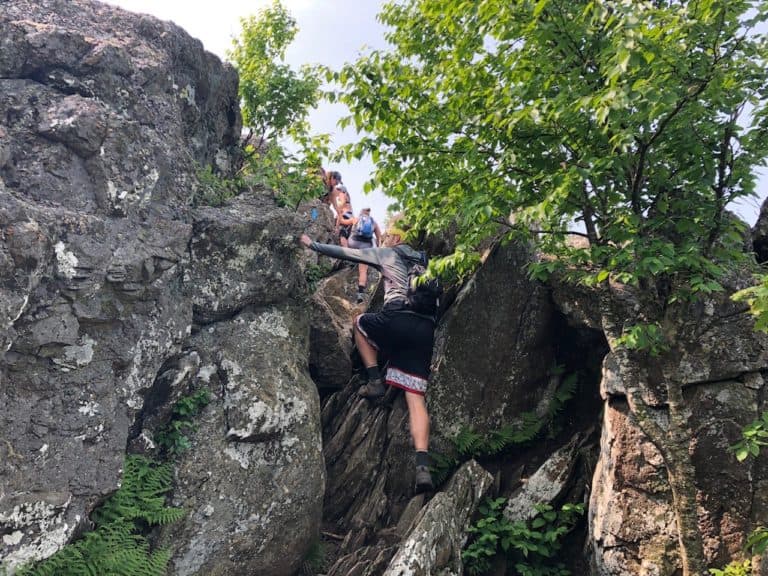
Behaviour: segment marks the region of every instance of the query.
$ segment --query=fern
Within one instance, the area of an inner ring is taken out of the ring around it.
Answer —
[[[130,520],[143,520],[149,525],[159,525],[171,523],[183,517],[184,510],[165,507],[165,494],[171,490],[173,475],[170,464],[151,464],[146,458],[132,454],[126,458],[123,479],[123,487],[119,490],[99,509],[94,514],[94,520],[98,526],[122,518]]]
[[[493,558],[499,554],[504,554],[514,564],[516,573],[525,576],[565,576],[569,573],[562,564],[556,562],[557,554],[561,549],[563,538],[568,534],[584,511],[583,504],[566,503],[558,512],[549,504],[538,504],[534,506],[535,513],[531,519],[511,522],[504,517],[504,509],[507,501],[503,498],[488,499],[479,507],[480,519],[467,529],[472,537],[461,554],[468,574],[477,575],[488,573]]]
[[[165,496],[171,489],[173,478],[172,468],[167,464],[158,464],[142,456],[128,455],[125,462],[122,486],[92,516],[97,529],[85,534],[81,539],[66,546],[49,558],[32,567],[24,567],[17,573],[22,576],[165,576],[171,553],[163,549],[152,551],[145,536],[141,532],[144,527],[170,523],[178,520],[184,516],[185,510],[166,507]]]

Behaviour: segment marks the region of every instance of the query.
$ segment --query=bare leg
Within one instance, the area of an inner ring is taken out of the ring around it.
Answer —
[[[430,424],[425,398],[421,395],[406,391],[405,396],[408,408],[411,433],[414,445],[415,451],[428,451]]]
[[[368,265],[362,264],[358,264],[358,286],[367,286],[367,275]]]
[[[356,319],[354,326],[354,339],[361,357],[366,368],[369,368],[377,365],[377,350],[368,341],[358,328]]]

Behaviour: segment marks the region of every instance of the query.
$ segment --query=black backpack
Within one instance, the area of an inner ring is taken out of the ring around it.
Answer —
[[[408,264],[408,289],[407,294],[409,310],[415,313],[435,317],[439,307],[439,299],[442,294],[442,286],[437,278],[425,279],[421,277],[427,272],[428,258],[425,252],[421,251],[414,257],[398,247],[393,248]]]

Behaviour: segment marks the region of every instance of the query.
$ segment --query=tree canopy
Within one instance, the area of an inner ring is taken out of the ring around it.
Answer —
[[[400,0],[386,3],[380,15],[391,49],[370,52],[335,75],[341,86],[340,96],[352,113],[342,123],[353,123],[365,135],[344,150],[351,158],[370,153],[377,167],[367,187],[376,186],[393,196],[416,229],[436,233],[452,228],[458,231],[456,254],[441,263],[467,269],[483,240],[501,233],[536,241],[542,251],[553,256],[532,264],[530,272],[541,277],[559,268],[583,283],[600,284],[602,326],[620,373],[629,408],[637,425],[663,456],[677,521],[680,562],[684,576],[703,574],[706,566],[698,512],[695,463],[691,460],[692,437],[679,369],[682,327],[691,319],[689,304],[704,295],[722,291],[725,275],[750,257],[744,249],[746,225],[726,210],[734,201],[755,194],[755,167],[764,165],[768,151],[768,47],[764,33],[768,4],[757,0]],[[653,412],[661,407],[668,415],[662,424]],[[648,405],[659,394],[664,405]],[[650,374],[648,355],[657,356]],[[570,242],[577,235],[589,241]]]
[[[244,126],[251,132],[246,148],[246,164],[242,172],[250,178],[276,191],[278,200],[285,204],[296,205],[305,198],[320,195],[323,187],[316,170],[321,166],[320,158],[327,155],[328,135],[311,135],[308,117],[310,110],[316,106],[322,94],[320,90],[322,67],[305,65],[297,73],[285,61],[285,53],[298,31],[295,19],[278,0],[273,0],[272,4],[264,8],[255,16],[241,19],[241,32],[228,55],[240,74],[239,92]]]
[[[351,108],[350,123],[369,134],[345,150],[350,157],[371,153],[377,169],[368,187],[378,186],[394,197],[416,228],[434,233],[457,224],[460,231],[457,264],[466,261],[474,246],[504,225],[511,233],[527,234],[535,230],[543,248],[560,256],[538,268],[576,265],[584,280],[595,282],[610,279],[633,285],[649,282],[675,287],[660,296],[660,300],[719,290],[718,278],[741,255],[744,224],[727,216],[726,209],[734,200],[754,195],[756,166],[764,163],[768,146],[765,102],[768,79],[765,38],[755,28],[767,18],[765,4],[751,0],[655,1],[621,0],[411,0],[386,3],[380,15],[392,49],[371,52],[337,73],[343,88],[340,98]],[[566,240],[575,234],[589,237],[589,246],[575,247]]]

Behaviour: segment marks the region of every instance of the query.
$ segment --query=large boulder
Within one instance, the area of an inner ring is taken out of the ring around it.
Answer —
[[[206,323],[231,317],[248,306],[278,303],[304,292],[304,279],[296,260],[300,223],[294,214],[286,209],[276,209],[274,203],[263,195],[244,194],[221,208],[204,207],[196,209],[192,215],[194,220],[192,238],[189,245],[190,263],[185,273],[185,294],[192,303],[195,323]]]
[[[230,378],[205,416],[216,428],[201,429],[197,453],[183,461],[177,498],[207,511],[203,498],[211,497],[215,519],[222,508],[228,517],[216,526],[227,533],[203,548],[205,570],[234,573],[242,568],[226,551],[228,545],[260,557],[266,574],[292,570],[316,534],[323,480],[317,419],[317,395],[306,372],[308,317],[295,239],[304,224],[287,210],[278,210],[268,195],[242,197],[228,207],[189,209],[200,197],[199,168],[213,166],[224,175],[235,166],[240,128],[236,73],[175,25],[86,0],[10,0],[0,9],[0,405],[0,522],[2,570],[49,556],[86,528],[89,512],[119,486],[126,446],[136,426],[156,427],[170,413],[169,406],[191,382],[213,378],[206,368],[218,365],[217,376]],[[293,549],[295,555],[277,559],[244,544],[236,536],[244,525],[255,538]],[[191,482],[201,478],[210,470],[209,484],[234,495],[224,504],[215,492],[190,495]],[[176,541],[178,571],[193,571],[196,560],[184,560],[193,541]],[[209,324],[190,341],[194,324],[225,320],[221,328]],[[298,528],[292,536],[273,527],[284,520]],[[230,455],[252,454],[248,469]],[[217,334],[232,351],[225,354],[214,338]],[[236,384],[235,364],[246,374]],[[191,534],[194,518],[179,530]],[[269,466],[281,468],[277,478]],[[133,437],[132,450],[142,443]]]
[[[764,377],[768,339],[753,332],[747,314],[733,314],[733,303],[724,299],[701,303],[679,333],[680,347],[671,366],[664,366],[663,373],[683,384],[685,408],[690,429],[694,431],[689,450],[694,468],[699,512],[699,528],[703,536],[704,550],[709,566],[722,566],[741,555],[746,535],[768,519],[764,496],[767,458],[763,455],[740,464],[729,449],[740,437],[742,429],[766,410],[764,399]],[[642,575],[671,574],[680,569],[676,522],[666,468],[661,452],[642,431],[625,398],[627,385],[622,364],[613,353],[605,357],[602,390],[606,403],[603,418],[601,452],[593,481],[589,517],[594,569],[598,574],[615,575],[632,573]],[[669,427],[665,395],[653,393],[644,397],[655,423],[663,429]],[[659,359],[651,359],[651,365],[641,367],[642,373],[652,376],[660,372]]]
[[[524,269],[533,256],[525,245],[511,243],[493,247],[479,270],[462,289],[437,331],[432,374],[428,395],[428,403],[437,446],[445,447],[444,439],[453,435],[464,426],[483,433],[517,422],[522,413],[533,410],[543,414],[558,383],[555,338],[557,323],[549,292],[545,286],[528,278]]]
[[[171,563],[175,575],[249,575],[280,576],[295,573],[318,536],[325,482],[325,470],[321,448],[318,393],[306,370],[308,319],[304,308],[283,304],[245,312],[232,319],[203,328],[190,339],[187,346],[201,356],[199,366],[191,383],[192,389],[209,388],[213,398],[199,419],[190,450],[182,455],[177,467],[174,503],[191,512],[185,519],[164,529],[161,541],[173,551]]]

